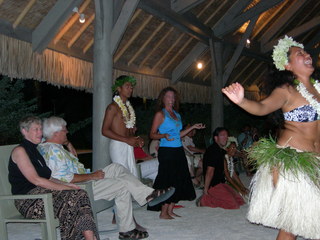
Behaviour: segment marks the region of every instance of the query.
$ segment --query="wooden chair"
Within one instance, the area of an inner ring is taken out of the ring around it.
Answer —
[[[53,240],[57,239],[56,229],[59,225],[59,221],[54,216],[52,200],[52,194],[26,195],[11,195],[11,186],[8,180],[8,163],[10,155],[12,150],[16,145],[8,145],[6,146],[0,146],[0,187],[0,235],[2,240],[8,240],[7,223],[40,223],[41,227],[42,235],[42,239]],[[43,199],[46,217],[43,219],[27,219],[22,216],[17,210],[14,204],[14,199],[37,199],[39,198]]]

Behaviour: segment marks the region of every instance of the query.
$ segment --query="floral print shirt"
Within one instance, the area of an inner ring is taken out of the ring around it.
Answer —
[[[73,155],[68,151],[60,144],[53,143],[49,142],[45,142],[38,145],[38,149],[41,154],[44,158],[48,166],[52,172],[52,177],[65,182],[71,182],[74,177],[74,174],[85,174],[86,170],[83,164],[79,162],[78,158]]]

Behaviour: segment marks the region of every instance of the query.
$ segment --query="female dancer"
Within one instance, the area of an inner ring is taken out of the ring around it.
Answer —
[[[179,108],[179,99],[178,94],[175,89],[171,87],[167,87],[160,92],[157,102],[157,111],[154,117],[150,135],[150,139],[160,139],[160,146],[158,152],[159,168],[158,173],[153,187],[160,187],[171,186],[175,187],[175,194],[167,200],[161,207],[160,219],[172,219],[179,216],[173,212],[174,204],[181,200],[192,200],[196,197],[195,193],[188,168],[186,156],[182,145],[181,138],[194,129],[202,129],[206,127],[202,124],[196,124],[189,128],[180,132],[182,128],[182,123],[180,115],[178,112]]]
[[[276,143],[272,140],[262,139],[249,151],[249,156],[257,161],[258,169],[252,183],[250,205],[248,215],[249,221],[280,229],[277,239],[296,239],[297,235],[310,239],[320,239],[320,207],[319,172],[320,162],[318,158],[320,151],[320,121],[318,121],[320,114],[320,83],[310,78],[314,70],[310,55],[303,50],[303,45],[294,41],[291,37],[284,36],[274,48],[273,55],[274,64],[278,70],[284,71],[291,77],[282,80],[269,96],[260,102],[252,101],[244,98],[244,88],[237,82],[221,90],[232,101],[248,112],[255,115],[266,115],[278,109],[282,110],[285,122]]]

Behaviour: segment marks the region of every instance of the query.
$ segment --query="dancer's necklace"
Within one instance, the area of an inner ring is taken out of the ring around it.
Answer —
[[[308,92],[306,88],[302,82],[299,82],[296,88],[297,90],[310,104],[317,112],[320,117],[320,104],[312,94]],[[320,84],[318,80],[314,80],[312,77],[310,80],[311,82],[314,86],[318,93],[320,94]],[[299,81],[297,80],[293,81],[296,83]]]
[[[226,153],[225,158],[227,162],[227,166],[229,173],[230,177],[231,177],[233,176],[234,168],[233,158],[231,157],[229,157],[228,153],[227,155]]]

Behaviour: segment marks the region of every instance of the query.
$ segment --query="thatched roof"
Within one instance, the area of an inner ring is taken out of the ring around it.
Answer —
[[[128,72],[138,78],[138,84],[134,95],[151,98],[155,98],[162,87],[175,83],[185,102],[210,102],[210,92],[214,63],[219,64],[224,76],[224,84],[238,81],[251,88],[259,87],[271,62],[270,57],[273,44],[286,33],[304,44],[313,57],[314,61],[318,63],[320,33],[320,2],[316,0],[187,0],[115,0],[114,5],[114,27],[113,31],[114,61],[114,76]],[[92,68],[93,56],[95,7],[94,0],[0,0],[0,73],[12,77],[29,78],[91,91],[93,78]],[[85,14],[86,22],[82,24],[78,21],[79,15],[72,11],[76,5],[80,12]],[[210,51],[210,45],[219,46],[217,50],[222,52],[219,60],[216,51]],[[202,61],[204,66],[202,70],[195,69],[195,61]],[[248,38],[252,42],[246,47],[244,42]]]

